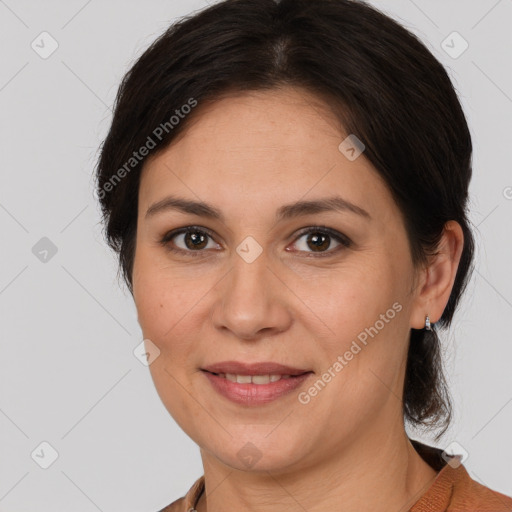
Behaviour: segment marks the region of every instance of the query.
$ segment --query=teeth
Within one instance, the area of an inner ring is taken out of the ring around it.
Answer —
[[[251,380],[253,384],[266,384],[270,383],[270,375],[264,375],[260,376],[255,376],[251,377]]]
[[[242,383],[265,384],[278,381],[282,379],[290,378],[290,375],[278,375],[274,374],[270,375],[258,375],[254,376],[242,375],[231,374],[227,373],[228,374],[219,374],[220,377],[224,377],[228,380],[232,382]]]

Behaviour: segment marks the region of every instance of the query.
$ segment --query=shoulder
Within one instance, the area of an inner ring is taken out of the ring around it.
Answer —
[[[458,476],[455,480],[451,505],[454,510],[463,510],[483,512],[485,511],[492,512],[512,512],[512,498],[495,490],[491,489],[471,478],[471,477],[463,465],[453,471],[458,471]]]
[[[204,489],[204,475],[195,481],[191,488],[188,491],[185,496],[179,498],[158,512],[191,512],[195,510],[194,507]]]
[[[425,490],[423,494],[409,512],[512,512],[512,498],[497,491],[491,489],[473,479],[470,475],[458,456],[446,456],[441,449],[427,445],[415,440],[411,440],[412,444],[425,461],[436,471],[437,475]]]
[[[462,464],[456,467],[446,464],[422,497],[416,503],[410,511],[413,512],[512,512],[512,498],[489,488],[472,479],[467,470]]]
[[[181,497],[159,511],[157,512],[176,512],[180,511],[181,512],[183,509],[183,505],[184,499],[185,498]]]
[[[186,512],[187,510],[185,507],[185,498],[181,497],[159,511],[157,512]]]

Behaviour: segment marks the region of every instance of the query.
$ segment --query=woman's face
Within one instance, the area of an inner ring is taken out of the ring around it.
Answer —
[[[377,445],[402,421],[400,400],[410,327],[423,328],[424,311],[415,303],[414,272],[402,217],[386,187],[365,157],[340,144],[348,134],[341,134],[328,108],[300,89],[285,89],[247,94],[219,101],[203,110],[182,139],[146,162],[140,184],[133,289],[139,322],[150,353],[159,354],[150,365],[151,375],[164,405],[183,430],[201,447],[203,456],[232,468],[281,471],[304,467],[362,447],[362,440],[374,439]],[[222,395],[210,381],[222,379],[202,371],[205,367],[229,360],[242,363],[273,362],[309,372],[292,391],[276,397],[284,382],[264,384],[224,383],[231,396]],[[218,219],[197,206],[195,213],[178,208],[162,208],[148,215],[149,208],[170,196],[191,202],[205,202],[222,216]],[[159,243],[169,231],[196,225],[195,232],[178,234]],[[325,207],[293,207],[296,202],[325,202]],[[337,209],[325,201],[339,197]],[[341,198],[357,208],[342,208]],[[347,246],[321,227],[348,241]]]

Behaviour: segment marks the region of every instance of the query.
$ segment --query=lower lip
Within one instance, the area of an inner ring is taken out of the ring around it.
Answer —
[[[203,370],[204,374],[218,393],[236,403],[251,406],[261,405],[275,400],[290,393],[296,389],[306,380],[312,375],[312,372],[266,384],[238,383],[216,375]]]

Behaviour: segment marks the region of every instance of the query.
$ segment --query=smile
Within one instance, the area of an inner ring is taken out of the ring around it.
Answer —
[[[256,406],[266,404],[291,393],[304,383],[314,372],[307,372],[300,375],[281,375],[277,374],[257,375],[217,374],[204,370],[201,372],[205,375],[212,387],[217,393],[235,403],[248,406]]]

